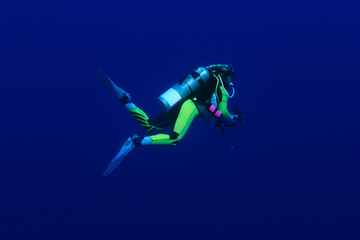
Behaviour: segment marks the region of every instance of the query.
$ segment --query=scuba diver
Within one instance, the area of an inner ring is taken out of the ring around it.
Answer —
[[[221,64],[216,64],[197,68],[182,79],[158,98],[158,102],[160,106],[164,111],[154,118],[150,119],[144,111],[135,105],[130,94],[115,84],[106,73],[96,66],[94,69],[95,74],[102,84],[112,91],[120,102],[130,113],[141,126],[148,132],[153,131],[160,130],[167,127],[172,127],[169,134],[162,133],[148,136],[131,135],[123,145],[118,154],[114,157],[105,170],[103,176],[109,175],[121,162],[127,154],[135,148],[147,145],[170,145],[174,146],[179,143],[187,132],[194,119],[200,116],[206,119],[215,119],[214,126],[223,131],[223,126],[234,126],[238,123],[243,123],[243,118],[239,110],[231,114],[228,110],[228,99],[233,97],[235,92],[232,81],[235,79],[235,73],[231,65]]]

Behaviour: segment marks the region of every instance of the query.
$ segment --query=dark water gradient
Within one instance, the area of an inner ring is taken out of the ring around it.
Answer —
[[[356,1],[199,1],[164,2],[156,1],[87,1],[14,1],[2,3],[0,18],[1,33],[0,130],[1,134],[0,163],[0,239],[359,239],[359,186],[359,68],[360,18]],[[106,89],[96,79],[92,72],[92,66],[101,65],[117,83],[132,93],[136,103],[152,115],[159,113],[155,99],[194,66],[208,65],[215,63],[232,63],[237,71],[235,104],[244,112],[245,124],[236,131],[235,148],[230,150],[231,130],[223,136],[200,120],[196,122],[182,142],[176,148],[160,146],[136,149],[117,171],[107,178],[101,178],[104,168],[130,134],[144,132]]]

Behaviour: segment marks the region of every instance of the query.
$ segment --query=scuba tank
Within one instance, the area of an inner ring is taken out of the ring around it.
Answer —
[[[199,67],[169,89],[160,96],[158,97],[157,101],[161,108],[163,110],[167,112],[171,110],[175,106],[180,103],[186,100],[196,92],[199,88],[207,83],[210,78],[210,72],[204,67]]]

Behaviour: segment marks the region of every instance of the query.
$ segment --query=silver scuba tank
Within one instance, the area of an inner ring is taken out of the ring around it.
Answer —
[[[172,87],[165,92],[160,96],[158,97],[157,101],[160,106],[163,110],[167,112],[175,106],[188,98],[203,85],[207,83],[210,78],[210,74],[208,70],[203,67],[198,67],[195,71],[191,73],[182,80],[177,83]]]

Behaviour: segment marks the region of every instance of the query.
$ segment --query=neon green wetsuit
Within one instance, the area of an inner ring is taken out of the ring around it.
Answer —
[[[222,117],[226,119],[232,117],[227,108],[228,97],[224,88],[218,84],[218,79],[214,76],[212,76],[212,81],[200,92],[193,96],[194,98],[184,101],[179,107],[172,110],[168,113],[164,113],[153,119],[149,119],[146,113],[138,107],[132,102],[124,104],[127,109],[146,131],[153,131],[162,129],[166,127],[172,126],[172,131],[168,134],[158,134],[145,137],[139,137],[133,140],[136,146],[147,145],[171,145],[175,146],[184,137],[195,118],[201,116],[206,117],[211,113],[207,110],[212,96],[216,96],[216,103],[214,104],[222,114]]]

